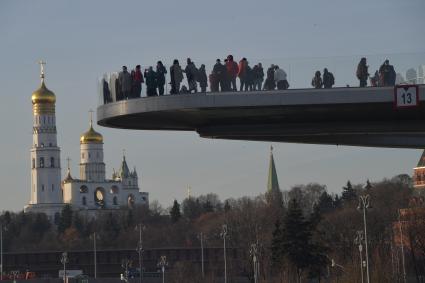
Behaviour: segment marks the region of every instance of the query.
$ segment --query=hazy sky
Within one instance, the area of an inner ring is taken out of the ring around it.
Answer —
[[[183,61],[189,56],[197,62],[210,63],[231,53],[237,58],[244,56],[254,64],[258,59],[265,63],[278,62],[290,73],[290,86],[299,87],[307,85],[315,69],[329,66],[334,73],[338,84],[354,83],[353,71],[361,55],[370,55],[371,68],[375,69],[387,56],[401,68],[425,63],[424,0],[342,0],[252,1],[248,0],[112,1],[77,0],[69,1],[34,1],[0,0],[0,81],[1,89],[0,118],[1,122],[0,173],[0,210],[20,210],[28,202],[30,194],[30,149],[32,137],[32,113],[30,95],[39,85],[39,66],[35,63],[41,58],[47,61],[46,72],[47,86],[56,93],[58,140],[62,150],[62,168],[66,167],[64,160],[69,156],[72,160],[73,176],[78,176],[79,136],[88,128],[88,110],[97,106],[97,79],[105,72],[115,71],[125,64],[132,68],[135,64],[152,65],[160,59],[168,66],[175,57]],[[196,133],[133,131],[101,128],[95,128],[105,136],[105,159],[108,173],[119,166],[125,147],[129,166],[137,166],[142,190],[150,193],[151,200],[157,199],[166,207],[176,198],[180,200],[185,197],[187,185],[191,186],[194,195],[215,192],[223,199],[245,195],[252,196],[264,192],[266,185],[270,143],[200,139]],[[363,148],[288,144],[274,144],[275,159],[281,188],[287,189],[296,184],[315,182],[326,184],[330,192],[339,192],[348,179],[355,183],[364,182],[368,178],[375,181],[401,173],[411,173],[420,155],[420,150]]]

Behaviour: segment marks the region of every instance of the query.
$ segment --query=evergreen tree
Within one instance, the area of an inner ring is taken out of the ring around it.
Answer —
[[[281,267],[285,253],[282,249],[283,231],[281,225],[281,221],[277,220],[275,224],[275,227],[272,236],[271,250],[272,254],[271,256],[272,262],[274,267],[279,268]]]
[[[318,202],[316,206],[320,213],[326,213],[332,211],[334,208],[334,201],[331,195],[330,196],[327,192],[323,192],[320,196]]]
[[[69,205],[65,205],[62,210],[60,216],[58,226],[58,232],[62,234],[67,229],[72,226],[73,214],[72,207]]]
[[[348,203],[356,199],[357,197],[356,191],[354,190],[352,185],[350,181],[347,181],[347,185],[343,187],[342,198],[342,199],[344,203]]]
[[[73,226],[76,230],[80,236],[87,236],[85,232],[85,226],[82,218],[78,213],[74,213],[73,220]]]
[[[370,192],[371,188],[372,190],[372,185],[369,180],[370,179],[368,179],[365,186],[365,190],[368,192]]]
[[[225,212],[229,212],[231,209],[231,208],[230,204],[228,200],[226,200],[224,206],[224,210]]]
[[[203,213],[214,212],[214,208],[209,200],[208,199],[203,203],[202,207],[203,205]]]
[[[180,205],[177,200],[174,200],[173,206],[172,207],[170,211],[170,214],[172,223],[174,223],[178,222],[181,217]]]

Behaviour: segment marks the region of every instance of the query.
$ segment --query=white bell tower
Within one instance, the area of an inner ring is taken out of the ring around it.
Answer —
[[[31,195],[29,204],[24,211],[44,212],[50,216],[56,211],[61,209],[59,204],[62,204],[61,176],[60,157],[60,149],[57,144],[57,137],[55,113],[55,106],[56,98],[55,94],[46,87],[45,82],[44,67],[45,63],[40,60],[41,72],[41,85],[39,89],[33,92],[32,96],[33,114],[33,140],[31,150]]]

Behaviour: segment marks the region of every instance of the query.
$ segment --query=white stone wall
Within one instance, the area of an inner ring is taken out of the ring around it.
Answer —
[[[83,180],[99,182],[105,182],[105,165],[103,161],[104,156],[103,155],[103,144],[92,143],[80,144],[80,179]]]

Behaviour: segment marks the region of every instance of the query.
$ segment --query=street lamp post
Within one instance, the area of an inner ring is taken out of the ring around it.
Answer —
[[[360,261],[361,279],[361,283],[364,283],[363,266],[363,260],[362,253],[363,247],[362,243],[364,239],[363,238],[363,231],[357,231],[357,235],[355,239],[355,244],[359,245],[358,246],[360,257]]]
[[[399,212],[399,222],[400,240],[401,247],[402,259],[403,277],[403,281],[406,283],[406,275],[405,260],[404,247],[403,234],[401,218],[400,211]]]
[[[60,260],[63,265],[63,272],[64,270],[63,279],[64,283],[68,282],[67,281],[67,276],[66,265],[68,262],[68,256],[67,252],[63,252]]]
[[[369,261],[368,249],[367,226],[366,213],[367,209],[371,208],[370,201],[370,196],[367,194],[359,197],[359,204],[358,209],[359,209],[363,210],[363,214],[364,232],[365,249],[366,265],[366,271],[367,283],[370,283]]]
[[[201,264],[202,278],[206,277],[205,276],[204,263],[204,236],[203,232],[199,232],[201,233],[198,235],[199,240],[200,238],[201,248]]]
[[[142,265],[143,258],[142,255],[144,251],[143,249],[142,232],[143,231],[145,230],[145,226],[140,223],[139,223],[137,227],[139,232],[139,240],[138,245],[136,250],[137,250],[139,258],[139,283],[142,283],[143,274]]]
[[[258,247],[258,243],[254,243],[256,244],[251,244],[250,253],[251,256],[253,261],[254,275],[254,283],[258,283],[259,273],[259,268],[258,255],[259,251]]]
[[[121,274],[121,281],[129,282],[128,281],[129,277],[128,279],[129,274],[128,269],[131,263],[131,261],[127,259],[123,259],[125,260],[122,260],[121,266],[124,270],[124,274]]]
[[[224,279],[225,279],[224,283],[227,283],[227,265],[226,248],[226,238],[228,233],[228,229],[226,224],[225,223],[222,227],[222,231],[221,234],[220,234],[223,239],[224,257]]]
[[[89,237],[93,239],[94,253],[94,277],[96,280],[97,276],[97,242],[98,236],[95,231],[94,233],[93,231],[93,235],[92,235]]]
[[[168,266],[168,262],[167,261],[166,256],[161,256],[157,266],[161,268],[162,274],[162,282],[165,283],[165,267]]]

